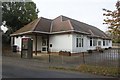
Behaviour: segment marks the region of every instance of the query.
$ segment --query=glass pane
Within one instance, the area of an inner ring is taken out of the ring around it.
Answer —
[[[92,46],[92,40],[90,38],[90,46]]]
[[[83,37],[82,39],[82,48],[84,43],[83,41]]]
[[[76,38],[76,47],[78,47],[78,38]]]
[[[42,41],[42,46],[46,46],[46,40],[44,38]]]

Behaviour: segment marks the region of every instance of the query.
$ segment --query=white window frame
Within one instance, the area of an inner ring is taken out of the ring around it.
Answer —
[[[76,38],[76,47],[84,47],[84,39],[83,35],[78,35]]]
[[[97,46],[97,39],[95,38],[91,38],[90,36],[90,45],[89,43],[90,47],[95,46]]]
[[[93,45],[93,38],[90,38],[90,44],[89,44],[91,48]]]
[[[106,40],[103,40],[103,46],[106,46]]]
[[[97,46],[97,39],[95,38],[93,38],[93,46]]]
[[[108,44],[108,40],[106,40],[106,46],[108,46],[109,42]]]

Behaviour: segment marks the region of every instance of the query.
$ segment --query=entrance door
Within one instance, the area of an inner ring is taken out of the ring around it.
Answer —
[[[47,39],[42,39],[42,52],[47,52]]]

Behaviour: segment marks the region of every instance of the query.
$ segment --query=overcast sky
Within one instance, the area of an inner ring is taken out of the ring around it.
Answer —
[[[103,25],[103,20],[105,17],[104,18],[102,14],[105,12],[101,10],[104,8],[111,10],[115,10],[115,2],[116,4],[117,0],[33,0],[36,4],[38,9],[39,9],[40,12],[39,12],[38,16],[41,17],[41,16],[46,18],[53,19],[60,15],[63,15],[86,23],[97,27],[103,31],[106,31],[107,29],[107,25]]]

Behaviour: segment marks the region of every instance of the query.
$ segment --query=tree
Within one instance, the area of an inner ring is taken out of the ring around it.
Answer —
[[[2,5],[2,22],[5,21],[6,21],[6,23],[7,27],[11,27],[12,32],[14,32],[30,22],[37,18],[38,18],[38,12],[39,12],[37,8],[36,9],[36,4],[33,2],[3,2]]]
[[[2,5],[2,22],[5,22],[5,25],[3,26],[7,26],[8,30],[3,36],[4,38],[2,39],[8,39],[6,40],[2,40],[6,42],[5,43],[11,42],[10,41],[10,37],[9,35],[19,29],[25,25],[29,23],[35,19],[38,18],[38,12],[39,12],[37,8],[36,9],[36,4],[33,2],[3,2]]]
[[[102,24],[107,24],[109,29],[108,31],[110,32],[113,37],[114,40],[117,36],[117,40],[115,41],[120,42],[120,38],[119,40],[120,34],[120,2],[119,0],[116,4],[116,10],[112,11],[111,10],[103,9],[106,13],[103,14],[103,16],[106,16],[106,20],[105,18],[104,21],[105,23]]]

